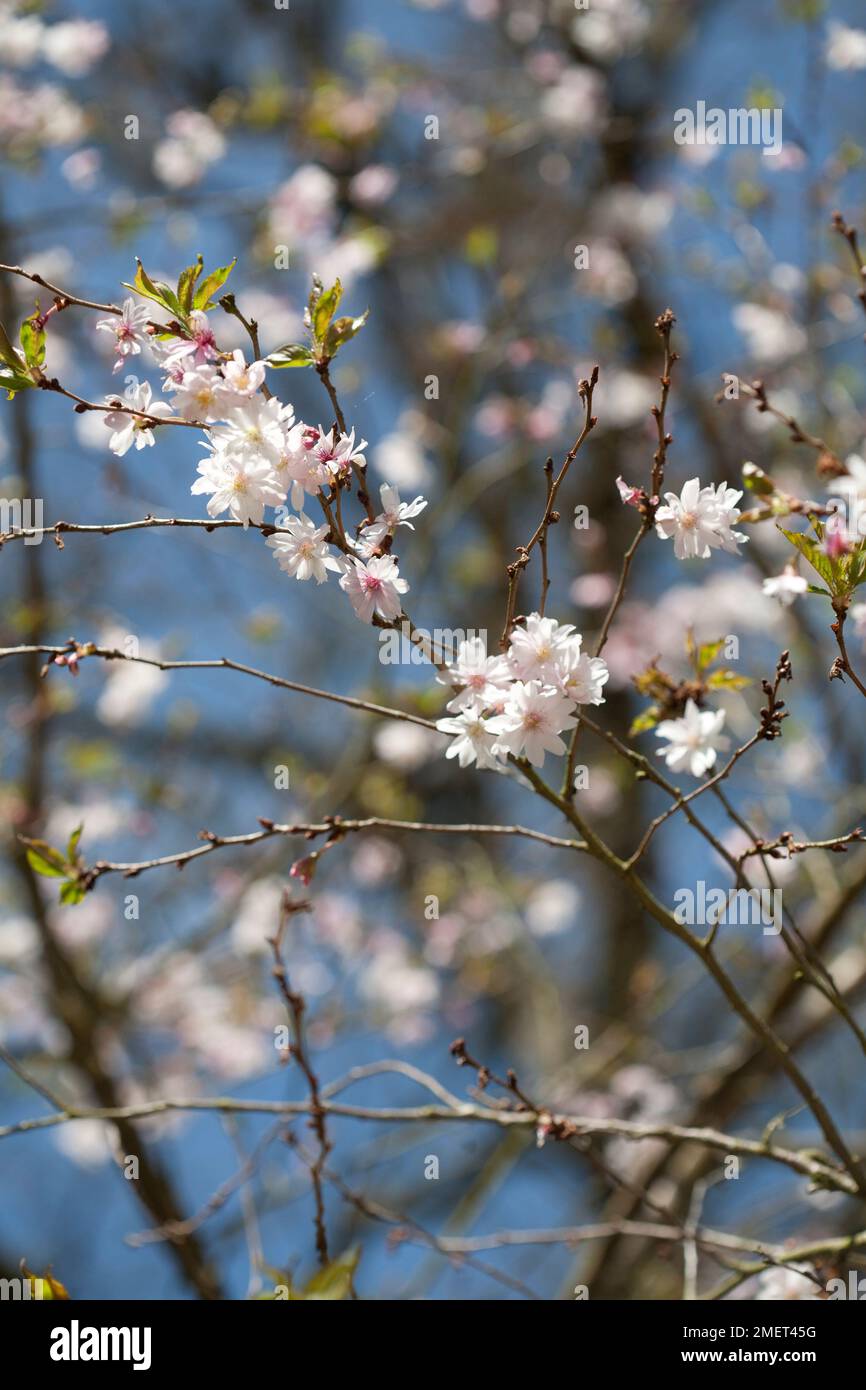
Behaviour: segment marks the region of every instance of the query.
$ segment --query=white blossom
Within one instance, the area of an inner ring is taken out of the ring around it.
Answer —
[[[736,553],[736,545],[748,539],[744,534],[732,531],[731,526],[741,514],[734,504],[742,494],[723,483],[716,490],[712,486],[702,487],[697,477],[686,482],[679,497],[671,491],[665,494],[664,504],[658,507],[655,516],[657,534],[664,539],[674,539],[674,553],[678,559],[693,558],[709,558],[712,549],[721,547],[732,553]]]
[[[447,674],[436,676],[440,683],[463,687],[448,703],[447,708],[457,713],[472,704],[478,703],[485,708],[495,704],[502,699],[512,680],[512,674],[504,657],[487,655],[486,642],[480,637],[473,637],[459,644],[455,659],[447,668]]]
[[[361,538],[367,546],[378,546],[388,533],[393,535],[399,525],[406,526],[414,530],[410,519],[420,514],[428,505],[426,500],[419,495],[410,504],[401,501],[398,489],[388,484],[384,484],[379,488],[383,512],[363,530]]]
[[[228,387],[238,396],[253,396],[260,389],[265,377],[265,365],[262,360],[247,364],[241,349],[236,349],[228,360],[223,362],[222,373]]]
[[[785,607],[791,606],[795,598],[807,591],[808,585],[806,579],[790,569],[785,569],[780,575],[763,579],[762,591],[765,596],[776,598]]]
[[[482,703],[472,700],[451,717],[440,718],[437,722],[437,729],[441,732],[452,736],[453,740],[446,750],[446,758],[457,758],[460,768],[466,768],[475,762],[479,768],[495,767],[498,761],[495,750],[498,735],[491,727],[492,721],[484,717]]]
[[[866,68],[866,31],[849,27],[832,19],[829,23],[825,47],[825,61],[830,69],[851,71]]]
[[[490,720],[488,726],[497,736],[497,747],[518,757],[524,756],[535,766],[543,766],[545,753],[563,754],[567,748],[559,734],[575,727],[577,720],[571,715],[572,702],[555,690],[542,686],[541,681],[533,680],[528,682],[517,681],[511,687],[502,713]]]
[[[533,612],[527,617],[524,625],[518,625],[512,630],[508,655],[509,663],[514,674],[521,680],[547,680],[556,676],[555,661],[573,639],[574,625],[564,625]]]
[[[173,407],[184,419],[204,421],[222,418],[229,407],[230,396],[226,392],[222,377],[213,365],[204,363],[191,370],[182,371],[179,382],[172,374],[166,379],[164,390],[174,390]]]
[[[300,423],[287,431],[286,440],[274,465],[279,477],[284,481],[286,494],[291,487],[291,503],[298,511],[303,507],[305,494],[314,495],[331,480],[327,468],[316,458],[313,447],[319,431]]]
[[[200,475],[190,489],[192,494],[211,494],[207,506],[208,515],[215,518],[228,509],[233,518],[247,526],[250,522],[262,523],[265,506],[277,506],[284,500],[284,494],[272,465],[266,457],[249,453],[215,450],[198,463],[197,470]]]
[[[655,730],[657,737],[668,741],[668,748],[658,750],[669,768],[675,772],[685,770],[695,777],[701,777],[716,764],[717,752],[729,747],[729,739],[720,733],[725,721],[725,711],[699,710],[694,700],[688,699],[683,717],[662,721]]]
[[[221,158],[226,148],[225,137],[207,114],[184,108],[172,114],[166,121],[167,136],[158,142],[154,150],[153,167],[158,178],[169,187],[185,187],[198,181],[211,163]]]
[[[151,422],[140,419],[124,410],[115,409],[105,413],[104,423],[112,432],[108,448],[121,458],[134,445],[138,451],[155,443]],[[152,389],[148,382],[135,384],[125,395],[124,402],[129,409],[142,412],[154,417],[167,417],[171,415],[171,408],[165,401],[152,401]],[[107,397],[108,404],[113,404],[116,397]]]
[[[326,581],[328,571],[341,572],[344,566],[332,554],[325,538],[330,529],[327,523],[317,527],[303,512],[298,516],[290,516],[281,522],[279,532],[267,538],[267,544],[274,550],[274,556],[283,571],[302,582],[314,577],[318,585]]]
[[[610,674],[605,660],[580,652],[579,640],[569,644],[558,653],[555,659],[556,676],[555,686],[574,703],[599,705],[605,702],[602,692]]]

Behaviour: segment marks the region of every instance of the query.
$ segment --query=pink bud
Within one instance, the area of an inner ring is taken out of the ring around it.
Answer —
[[[829,558],[837,558],[850,552],[852,546],[846,535],[844,527],[839,521],[830,521],[827,526],[824,538],[824,549]]]
[[[623,504],[638,507],[644,495],[642,489],[627,484],[621,476],[616,479],[616,484]]]
[[[318,851],[297,861],[291,866],[290,872],[290,876],[300,880],[306,887],[310,883],[314,875],[318,858]]]

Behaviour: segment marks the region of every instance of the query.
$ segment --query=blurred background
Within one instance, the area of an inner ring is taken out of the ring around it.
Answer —
[[[419,625],[501,632],[507,564],[543,512],[545,458],[561,461],[581,426],[577,384],[598,363],[597,430],[573,467],[551,542],[551,615],[597,634],[636,516],[620,504],[614,479],[648,482],[662,352],[652,322],[669,304],[677,315],[668,484],[730,480],[751,459],[802,496],[824,496],[814,457],[747,401],[716,403],[723,371],[765,380],[775,402],[845,457],[862,447],[863,314],[832,210],[863,227],[866,42],[858,0],[590,0],[316,0],[42,4],[0,3],[0,262],[21,264],[80,296],[118,303],[139,255],[152,276],[172,281],[200,250],[208,267],[239,257],[230,286],[268,351],[299,338],[311,273],[344,281],[346,312],[372,311],[363,335],[341,352],[334,378],[348,421],[369,444],[370,477],[431,501],[399,553]],[[559,819],[506,779],[459,771],[422,727],[383,723],[221,671],[171,673],[86,662],[77,681],[37,659],[1,663],[0,1043],[70,1102],[111,1105],[169,1096],[303,1097],[303,1079],[274,1052],[274,1029],[285,1021],[267,947],[298,844],[276,841],[128,882],[109,877],[77,908],[60,908],[52,881],[34,877],[14,836],[37,833],[58,844],[82,821],[85,858],[141,859],[193,846],[202,827],[226,834],[331,814],[519,822],[564,834]],[[754,1134],[796,1100],[696,968],[595,865],[528,843],[380,836],[353,839],[326,857],[285,943],[290,980],[307,999],[310,1049],[323,1082],[382,1057],[404,1057],[462,1094],[473,1078],[455,1068],[447,1046],[459,1034],[485,1063],[514,1068],[529,1093],[575,1113],[716,1125]],[[625,1212],[632,1183],[685,1210],[700,1179],[708,1224],[778,1242],[855,1229],[849,1206],[755,1161],[733,1183],[653,1144],[595,1143],[586,1154],[492,1127],[385,1125],[334,1121],[331,1169],[395,1216],[378,1222],[326,1187],[331,1250],[361,1245],[357,1294],[380,1299],[566,1299],[579,1281],[601,1298],[679,1298],[683,1277],[677,1249],[621,1240],[499,1249],[461,1263],[399,1236],[401,1217],[450,1236],[586,1223]],[[242,1298],[273,1282],[257,1263],[307,1279],[316,1269],[308,1172],[267,1118],[200,1115],[110,1125],[83,1121],[0,1143],[0,1267],[52,1268],[75,1298]],[[290,678],[438,716],[445,702],[428,666],[388,666],[336,587],[292,584],[256,532],[148,531],[5,547],[0,555],[0,645],[90,639],[182,659],[227,656]],[[630,681],[652,658],[685,675],[686,637],[739,639],[738,671],[757,684],[723,698],[738,743],[754,729],[762,678],[790,646],[795,675],[783,740],[762,746],[738,775],[730,797],[763,834],[833,835],[862,814],[863,716],[852,687],[825,681],[834,650],[818,599],[783,610],[759,588],[787,559],[784,540],[762,528],[741,557],[680,566],[661,542],[647,542],[606,651],[612,673],[602,718],[623,737],[643,704]],[[191,431],[163,430],[155,448],[113,457],[102,421],[55,397],[22,395],[0,411],[0,496],[44,499],[45,524],[205,514],[189,493],[199,452]],[[849,1133],[866,1131],[857,1047],[817,996],[791,984],[791,962],[776,938],[733,926],[719,950],[742,987],[764,1004]],[[783,863],[779,881],[802,929],[823,929],[828,962],[861,1008],[865,975],[861,862],[855,853]],[[664,803],[584,735],[589,781],[580,808],[621,853]],[[784,148],[676,146],[674,111],[696,104],[782,107]],[[47,370],[89,400],[114,391],[110,336],[73,308],[51,321]],[[724,868],[675,817],[655,839],[648,873],[663,901],[698,878],[727,887]],[[179,1245],[133,1238],[172,1215],[195,1214],[248,1159],[248,1181]],[[272,383],[302,419],[331,426],[330,404],[313,372],[283,372]],[[45,1112],[45,1104],[6,1067],[0,1070],[0,1125]],[[396,1105],[425,1099],[405,1077],[384,1074],[349,1093],[358,1103]],[[0,276],[0,320],[13,328],[33,307],[33,285]],[[215,310],[220,346],[246,346],[239,323]],[[706,818],[732,848],[744,839],[716,804]],[[126,1182],[116,1154],[142,1154],[143,1182]],[[802,1113],[786,1122],[798,1142],[813,1134]],[[530,566],[520,599],[534,604],[539,577]],[[136,357],[131,368],[160,388],[154,365]],[[575,505],[589,507],[588,530],[568,524]]]

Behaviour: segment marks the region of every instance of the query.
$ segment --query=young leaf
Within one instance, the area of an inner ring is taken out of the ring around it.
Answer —
[[[629,737],[656,727],[660,720],[660,712],[657,706],[652,706],[634,718],[629,729]]]
[[[334,1260],[312,1278],[305,1288],[304,1295],[307,1300],[315,1300],[340,1301],[348,1297],[351,1290],[352,1278],[360,1257],[360,1247],[354,1246]]]
[[[193,306],[193,297],[195,285],[203,270],[203,259],[199,253],[195,264],[182,271],[178,280],[177,297],[184,314],[188,315]]]
[[[44,877],[66,878],[68,870],[67,862],[62,853],[43,840],[36,839],[23,841],[27,846],[26,858],[31,868],[37,873]]]
[[[706,682],[708,688],[736,690],[742,689],[751,684],[750,678],[725,668],[711,673]]]
[[[15,349],[10,341],[2,324],[0,324],[0,359],[16,372],[20,372],[22,367],[22,362],[20,354]]]
[[[277,369],[309,367],[314,360],[312,353],[306,346],[297,344],[290,344],[277,349],[266,358],[267,366]]]
[[[804,533],[791,531],[779,526],[778,528],[789,541],[808,561],[813,568],[827,583],[834,594],[837,590],[838,585],[836,572],[830,559],[820,547],[819,543]]]
[[[18,391],[34,387],[35,383],[32,378],[24,375],[19,371],[9,370],[5,366],[0,369],[0,389],[5,389],[7,393],[7,399],[12,400]]]
[[[60,901],[65,905],[76,905],[82,901],[85,896],[85,890],[77,879],[68,879],[61,885],[60,892]]]
[[[775,485],[770,477],[759,467],[753,463],[745,462],[742,468],[742,476],[745,487],[761,496],[771,496],[775,490]]]
[[[696,659],[696,664],[699,674],[704,672],[712,663],[723,649],[726,639],[722,638],[714,642],[703,644],[698,648]]]
[[[143,296],[152,300],[175,315],[184,316],[178,297],[169,287],[161,282],[153,282],[145,271],[140,260],[136,257],[137,269],[133,284],[124,281],[124,286]]]
[[[196,289],[192,305],[194,309],[205,310],[209,309],[215,301],[213,297],[226,281],[237,260],[236,256],[228,265],[216,269],[207,276]]]
[[[46,337],[44,328],[40,322],[41,316],[37,306],[37,311],[22,323],[20,331],[20,341],[28,367],[41,367],[45,360],[45,343]]]
[[[74,863],[76,859],[77,849],[83,829],[83,823],[80,823],[72,832],[69,838],[66,854],[67,863]]]
[[[323,291],[316,301],[312,311],[312,330],[316,342],[323,343],[330,323],[339,305],[342,295],[342,285],[338,278],[330,290]]]
[[[342,345],[356,335],[366,323],[370,312],[368,308],[363,314],[357,317],[346,316],[338,318],[330,325],[325,336],[324,345],[328,356],[333,357]]]

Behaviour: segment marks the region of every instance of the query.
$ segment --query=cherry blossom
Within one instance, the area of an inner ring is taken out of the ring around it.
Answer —
[[[616,480],[616,485],[620,495],[623,504],[637,507],[640,503],[644,491],[640,488],[626,483],[622,477],[618,476]]]
[[[511,634],[508,658],[513,674],[523,680],[556,678],[556,657],[566,649],[574,634],[574,625],[564,625],[533,612],[526,619],[525,624],[516,626]]]
[[[225,412],[223,423],[214,426],[208,433],[215,449],[228,452],[239,452],[248,456],[259,455],[266,456],[271,466],[275,467],[286,448],[289,430],[293,427],[294,417],[292,407],[282,405],[275,397],[268,400],[259,395],[241,406],[237,406]]]
[[[762,591],[765,595],[778,599],[783,607],[791,606],[796,597],[808,591],[808,581],[791,569],[787,568],[779,576],[767,577],[763,580]]]
[[[668,748],[658,750],[669,768],[675,772],[686,770],[694,777],[701,777],[715,765],[718,751],[722,751],[729,746],[729,739],[720,733],[725,721],[725,710],[699,710],[694,700],[688,699],[683,717],[661,721],[655,731],[658,737],[668,741]]]
[[[517,756],[524,756],[535,766],[542,767],[546,752],[562,755],[567,747],[559,735],[575,727],[577,721],[571,713],[573,706],[570,700],[555,690],[542,686],[541,681],[533,680],[528,682],[517,681],[511,686],[502,714],[491,719],[487,727],[497,735],[497,746]]]
[[[225,387],[224,379],[212,364],[202,364],[193,370],[181,372],[179,381],[171,374],[165,383],[164,390],[174,390],[173,404],[176,411],[184,418],[205,421],[224,417],[228,402],[231,398]]]
[[[604,660],[579,651],[579,643],[572,642],[558,653],[555,661],[556,671],[555,686],[574,703],[599,705],[604,703],[603,688],[609,679],[610,673]]]
[[[120,458],[134,445],[138,451],[155,443],[151,421],[142,420],[124,410],[115,409],[105,413],[104,423],[112,432],[108,448]],[[126,393],[125,403],[130,410],[142,412],[153,417],[167,417],[171,415],[171,408],[165,401],[152,401],[152,388],[148,382],[134,384]],[[116,403],[117,397],[107,397],[107,403],[112,404]]]
[[[494,705],[503,698],[513,679],[508,663],[503,656],[488,656],[484,640],[480,637],[474,637],[459,644],[455,660],[447,669],[447,675],[436,677],[440,682],[463,687],[446,705],[449,710],[459,712],[475,704],[480,704],[482,708]]]
[[[247,365],[242,350],[236,349],[228,360],[222,363],[222,373],[228,387],[238,396],[253,396],[261,387],[265,377],[265,364],[260,360]]]
[[[825,48],[825,60],[829,68],[837,70],[850,71],[866,68],[866,30],[856,29],[831,19],[828,26]]]
[[[312,451],[318,462],[324,465],[334,477],[344,476],[351,472],[352,466],[366,467],[366,459],[362,453],[368,441],[362,439],[356,446],[354,429],[347,435],[333,429],[325,435],[320,426],[317,439],[312,445]]]
[[[397,488],[384,483],[379,489],[383,512],[364,530],[362,539],[370,546],[376,546],[389,534],[393,535],[399,525],[414,530],[410,519],[420,514],[428,505],[426,500],[418,495],[411,504],[402,502]]]
[[[396,561],[391,555],[369,559],[366,563],[358,559],[353,559],[339,583],[348,595],[357,616],[363,621],[369,623],[377,616],[388,622],[400,617],[402,610],[401,595],[409,591],[409,583],[400,577]]]
[[[736,545],[748,539],[741,533],[731,531],[731,527],[740,514],[735,505],[742,494],[723,483],[716,490],[711,486],[701,488],[699,479],[695,476],[685,484],[680,495],[670,492],[665,494],[664,504],[657,509],[655,516],[657,534],[664,539],[674,539],[674,552],[677,559],[708,558],[714,548],[722,548],[736,554]]]
[[[120,370],[127,356],[140,354],[142,345],[147,340],[143,330],[149,319],[149,315],[147,307],[134,301],[130,296],[124,300],[121,315],[113,315],[96,323],[96,329],[110,332],[115,335],[117,359],[113,369],[115,373]]]
[[[181,339],[177,346],[170,349],[165,358],[165,365],[169,368],[177,362],[192,357],[196,364],[215,360],[219,355],[214,330],[206,314],[200,310],[193,310],[189,317],[191,328],[189,337]]]
[[[279,533],[267,538],[267,543],[274,551],[274,557],[285,572],[302,582],[314,577],[318,585],[326,582],[328,571],[342,572],[344,565],[333,556],[325,538],[330,529],[327,523],[317,527],[303,512],[296,516],[290,516],[279,523]]]
[[[198,463],[197,470],[200,475],[190,488],[191,494],[211,494],[207,506],[208,515],[215,517],[228,510],[232,517],[248,526],[249,522],[262,523],[265,506],[277,506],[283,501],[285,495],[272,465],[265,456],[242,452],[230,453],[214,450],[209,456]]]
[[[493,721],[483,716],[483,703],[471,698],[454,716],[438,719],[437,729],[454,737],[446,751],[446,758],[457,758],[460,768],[466,768],[474,763],[480,768],[495,767],[499,761],[495,751],[498,736],[493,727]],[[453,702],[448,708],[454,708]]]
[[[288,431],[284,445],[275,464],[276,473],[285,483],[284,493],[291,489],[291,503],[298,511],[303,507],[305,493],[314,495],[331,480],[326,467],[316,458],[313,447],[318,431],[300,423]]]

